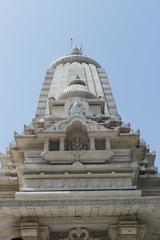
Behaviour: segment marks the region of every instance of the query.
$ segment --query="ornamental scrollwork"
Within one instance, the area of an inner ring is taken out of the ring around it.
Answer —
[[[68,237],[67,237],[63,239],[59,239],[62,240],[100,240],[99,238],[95,238],[90,236],[89,232],[84,228],[77,228],[73,229],[69,232]]]

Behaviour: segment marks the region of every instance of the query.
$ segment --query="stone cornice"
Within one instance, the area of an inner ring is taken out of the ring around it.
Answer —
[[[91,200],[93,199],[87,200],[43,200],[44,201],[38,200],[29,201],[27,200],[9,200],[5,199],[0,199],[0,207],[11,206],[9,207],[20,206],[64,206],[81,206],[90,205],[94,206],[94,205],[98,206],[105,205],[142,205],[147,204],[160,205],[160,197],[139,197],[141,198],[123,199],[116,199],[96,200]]]

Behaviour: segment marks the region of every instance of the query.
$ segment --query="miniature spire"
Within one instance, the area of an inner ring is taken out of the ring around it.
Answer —
[[[73,38],[70,39],[71,43],[71,49],[69,54],[72,55],[83,55],[83,50],[82,43],[80,48],[78,48],[75,44],[73,48]]]
[[[78,74],[76,74],[73,80],[71,80],[68,84],[68,86],[77,84],[81,85],[86,86],[86,83],[82,80]]]
[[[74,78],[74,80],[80,80],[80,78],[78,74],[76,74]]]
[[[79,50],[82,56],[83,54],[83,45],[81,43],[81,46]]]
[[[75,47],[73,47],[70,51],[70,55],[82,55],[80,51],[76,45]]]

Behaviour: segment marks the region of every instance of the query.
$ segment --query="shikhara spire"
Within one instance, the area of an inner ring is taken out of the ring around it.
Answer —
[[[15,132],[14,141],[9,147],[6,154],[0,155],[2,166],[0,180],[0,239],[5,240],[21,239],[26,240],[105,240],[158,240],[160,236],[160,177],[154,165],[155,155],[144,142],[140,140],[140,132],[132,130],[130,124],[125,124],[119,116],[111,89],[105,70],[94,59],[83,56],[82,49],[72,46],[70,54],[54,61],[48,68],[40,94],[36,114],[31,123],[24,126],[24,131],[20,134]]]
[[[82,55],[82,45],[80,50],[78,47],[74,47],[70,50],[70,54],[59,59],[52,63],[47,72],[40,95],[39,101],[37,109],[36,116],[39,117],[46,115],[48,115],[48,99],[52,97],[56,99],[62,94],[68,85],[68,83],[74,79],[75,74],[79,75],[80,79],[84,81],[88,90],[91,94],[95,95],[97,99],[100,97],[104,99],[105,103],[105,112],[110,116],[114,116],[115,118],[119,117],[116,106],[115,102],[109,82],[105,71],[97,62],[90,58],[86,57]]]

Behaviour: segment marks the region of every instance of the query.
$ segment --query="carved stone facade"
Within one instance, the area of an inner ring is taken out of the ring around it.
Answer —
[[[15,132],[14,141],[9,147],[6,154],[0,156],[2,166],[0,180],[0,239],[5,240],[106,240],[160,240],[160,177],[154,165],[155,153],[150,151],[148,146],[140,139],[140,132],[132,130],[129,124],[123,123],[118,113],[105,70],[94,60],[82,55],[78,48],[72,48],[70,54],[55,61],[48,69],[46,75],[40,95],[36,114],[31,123],[25,126],[22,134]]]

